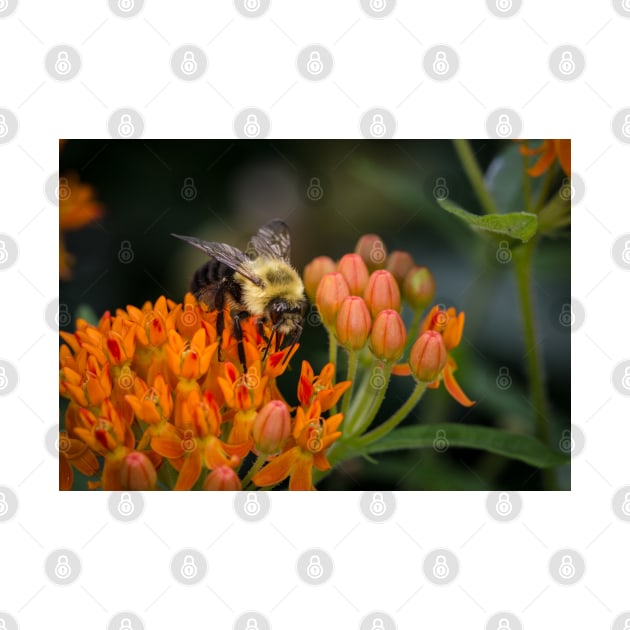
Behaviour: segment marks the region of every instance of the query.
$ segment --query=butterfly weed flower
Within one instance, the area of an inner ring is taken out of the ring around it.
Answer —
[[[255,462],[262,456],[258,469],[294,446],[304,430],[304,419],[285,400],[278,383],[299,348],[297,344],[266,353],[265,326],[262,331],[254,315],[241,321],[246,365],[240,363],[238,342],[228,329],[219,339],[216,313],[188,293],[181,304],[162,297],[153,302],[105,313],[95,326],[78,318],[75,332],[61,332],[62,344],[59,350],[59,392],[68,401],[59,438],[67,447],[60,456],[60,489],[71,489],[76,480],[75,469],[88,478],[88,488],[109,490],[168,489],[238,490],[252,484]],[[336,383],[334,365],[328,365],[316,376],[309,362],[303,360],[300,384],[294,399],[311,409],[318,405],[318,422],[328,427],[326,414],[346,391],[350,383]],[[316,456],[314,465],[324,466],[322,458]],[[342,415],[335,417],[336,430],[342,422]],[[218,345],[224,342],[222,355],[219,359]],[[322,429],[322,441],[329,435]]]

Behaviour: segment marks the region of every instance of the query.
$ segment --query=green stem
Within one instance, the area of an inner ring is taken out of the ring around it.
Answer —
[[[328,335],[329,341],[329,362],[334,364],[336,367],[337,361],[337,341],[332,328],[327,328]]]
[[[364,447],[372,443],[377,441],[389,433],[404,420],[420,400],[426,389],[426,383],[417,383],[415,388],[410,396],[400,409],[387,420],[375,429],[355,440],[352,444],[360,447]]]
[[[363,399],[362,404],[360,403],[356,411],[351,417],[350,429],[348,437],[359,435],[368,428],[376,416],[382,404],[389,382],[392,368],[392,364],[385,364],[384,368],[375,365],[369,379],[369,387]],[[377,366],[382,374],[376,371]]]
[[[267,459],[267,455],[261,453],[256,460],[242,481],[242,486],[245,490],[247,485],[255,474],[262,468]]]
[[[341,411],[344,415],[345,419],[347,412],[355,382],[358,360],[358,352],[353,350],[349,350],[348,368],[346,380],[352,381],[350,388],[345,393],[343,399]]]
[[[468,140],[462,139],[453,139],[455,149],[462,163],[462,165],[479,200],[483,209],[486,214],[492,214],[499,213],[496,205],[485,184],[482,171],[478,163]]]
[[[524,328],[525,346],[531,397],[535,408],[536,418],[536,428],[538,437],[545,445],[550,445],[550,437],[544,381],[542,359],[536,333],[535,326],[532,284],[532,261],[537,239],[532,239],[531,241],[514,250],[514,263]],[[548,469],[542,472],[548,489],[554,489],[556,485],[553,469]]]

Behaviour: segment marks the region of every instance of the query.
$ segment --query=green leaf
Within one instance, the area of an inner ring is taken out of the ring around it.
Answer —
[[[532,437],[487,427],[449,423],[404,427],[396,429],[379,441],[366,447],[362,452],[372,454],[390,451],[421,448],[432,448],[436,439],[445,439],[449,447],[459,447],[483,450],[521,461],[538,468],[552,468],[570,463],[570,456],[552,450]]]
[[[438,200],[439,205],[445,210],[463,220],[471,227],[511,237],[526,242],[532,238],[536,233],[538,220],[537,215],[529,213],[522,212],[503,214],[478,215],[468,212],[449,200],[446,199],[442,200]]]

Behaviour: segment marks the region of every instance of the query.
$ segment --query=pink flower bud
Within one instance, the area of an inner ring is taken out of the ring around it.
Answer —
[[[432,382],[436,380],[444,367],[447,359],[446,350],[442,336],[437,331],[428,331],[421,334],[413,346],[410,354],[409,363],[413,374],[418,381],[425,382]]]
[[[337,266],[337,271],[343,275],[347,282],[351,295],[362,296],[368,281],[369,275],[368,269],[362,258],[357,254],[346,254],[340,260]]]
[[[397,361],[402,355],[404,350],[406,339],[406,329],[403,321],[397,311],[387,309],[380,312],[376,317],[373,324],[370,339],[370,346],[373,353],[376,357],[384,361],[391,362]]]
[[[400,287],[408,272],[414,267],[414,261],[412,256],[408,252],[395,250],[388,257],[386,268],[394,276]]]
[[[323,322],[328,327],[334,326],[340,306],[344,299],[350,295],[350,291],[347,283],[344,277],[339,273],[328,273],[323,276],[319,284],[316,295],[316,304]]]
[[[290,435],[291,421],[288,409],[285,403],[278,400],[270,400],[259,412],[253,422],[252,430],[252,434],[256,448],[260,453],[269,454],[278,452],[286,442]]]
[[[366,303],[361,297],[355,296],[349,296],[342,303],[336,321],[336,329],[337,337],[340,343],[349,350],[359,350],[365,346],[370,332],[371,322],[371,318]]]
[[[330,257],[325,256],[315,257],[305,268],[303,276],[305,291],[310,300],[314,302],[319,283],[325,274],[335,272],[336,266],[334,262]]]
[[[384,268],[387,260],[387,251],[382,240],[378,235],[372,234],[362,235],[355,248],[355,253],[359,254],[366,264],[370,271]]]
[[[210,473],[206,478],[203,485],[203,490],[212,491],[240,491],[242,488],[240,479],[233,469],[227,466],[221,466]]]
[[[133,451],[126,455],[122,463],[120,470],[120,481],[123,489],[136,491],[153,490],[157,483],[157,474],[154,466],[150,459],[144,454],[137,451]]]
[[[382,310],[389,309],[399,311],[401,303],[400,291],[397,283],[394,277],[389,271],[383,270],[377,270],[372,273],[369,279],[364,294],[364,298],[374,318]]]
[[[416,266],[409,270],[404,279],[402,287],[404,298],[414,310],[423,309],[432,301],[435,293],[435,283],[432,275],[428,268]]]

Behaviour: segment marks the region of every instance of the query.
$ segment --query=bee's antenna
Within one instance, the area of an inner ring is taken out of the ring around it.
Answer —
[[[270,348],[273,338],[277,333],[276,332],[275,327],[273,327],[265,348],[262,359],[262,362],[264,362],[266,358]]]

